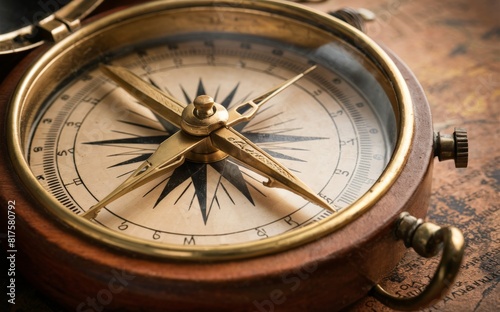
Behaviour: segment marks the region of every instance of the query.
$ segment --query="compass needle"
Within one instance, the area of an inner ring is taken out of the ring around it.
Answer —
[[[204,139],[196,138],[179,131],[161,143],[156,151],[131,174],[127,179],[104,198],[85,212],[81,216],[87,219],[91,219],[95,218],[101,209],[108,204],[126,194],[150,181],[167,171],[172,170],[181,165],[185,159],[184,155],[198,145],[203,143]]]
[[[165,119],[177,127],[180,128],[181,116],[182,112],[185,106],[182,102],[166,94],[154,86],[148,83],[126,68],[122,67],[106,65],[101,65],[100,70],[127,92],[138,100],[141,104],[155,112],[160,117]]]
[[[234,107],[228,111],[229,115],[229,119],[226,126],[233,126],[242,122],[251,120],[257,113],[261,106],[290,86],[303,77],[318,67],[315,65],[309,68],[303,72],[272,88],[266,92],[242,104],[238,105]]]
[[[252,142],[236,131],[231,128],[222,128],[212,132],[210,136],[214,145],[223,151],[247,165],[252,169],[255,170],[269,178],[269,180],[263,184],[268,187],[277,187],[286,189],[298,195],[319,206],[334,212],[337,211],[332,207],[323,199],[315,193],[309,187],[286,168]]]

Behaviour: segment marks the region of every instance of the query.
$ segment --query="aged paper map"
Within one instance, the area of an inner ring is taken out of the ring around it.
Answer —
[[[440,225],[454,225],[462,231],[466,239],[466,252],[459,276],[446,296],[424,311],[500,311],[500,236],[499,232],[500,216],[500,141],[500,0],[486,0],[329,0],[308,5],[326,12],[330,12],[342,7],[365,8],[375,13],[377,18],[366,26],[368,35],[394,52],[410,67],[422,84],[431,105],[435,130],[451,134],[454,127],[465,127],[469,134],[469,167],[465,169],[455,169],[452,162],[435,163],[433,174],[433,191],[427,220]],[[401,263],[381,284],[393,293],[407,298],[420,293],[434,273],[439,257],[428,259],[421,258],[412,251],[408,251]],[[10,307],[10,311],[62,311],[56,303],[49,302],[26,282],[18,286],[18,304]],[[371,297],[366,297],[346,310],[350,311],[392,311]]]
[[[338,7],[366,8],[376,13],[376,20],[367,25],[369,35],[396,53],[414,72],[427,94],[433,116],[435,131],[452,133],[454,127],[466,127],[469,135],[469,166],[465,169],[455,169],[452,162],[435,163],[433,175],[433,192],[427,220],[440,225],[454,225],[462,231],[466,239],[467,248],[460,273],[448,294],[434,305],[423,311],[500,311],[500,195],[500,149],[499,145],[500,123],[500,0],[441,0],[396,0],[366,1],[328,1],[314,6],[326,11],[334,10]],[[439,259],[423,259],[411,250],[396,269],[381,283],[385,288],[401,296],[410,297],[421,292],[433,274]],[[369,297],[351,307],[350,311],[392,311]]]

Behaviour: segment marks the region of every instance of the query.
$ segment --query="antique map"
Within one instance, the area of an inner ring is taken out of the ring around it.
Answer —
[[[412,70],[420,81],[428,97],[433,115],[435,131],[452,133],[454,127],[465,127],[469,132],[469,166],[465,169],[455,169],[452,162],[435,163],[433,175],[433,192],[427,220],[440,225],[454,225],[464,233],[467,247],[459,275],[446,296],[424,311],[500,311],[500,236],[499,232],[500,218],[500,148],[498,144],[500,129],[500,28],[499,20],[500,1],[490,0],[445,0],[441,1],[423,0],[385,0],[381,1],[329,1],[315,6],[325,11],[330,11],[342,6],[367,8],[376,14],[377,19],[367,25],[369,35],[396,53]],[[432,276],[439,259],[427,259],[420,257],[413,251],[409,251],[398,267],[381,283],[385,288],[400,296],[410,297],[421,292]],[[352,307],[348,311],[391,311],[369,296]]]
[[[500,147],[498,143],[500,132],[500,1],[496,0],[418,0],[329,0],[308,5],[326,12],[330,12],[342,7],[365,8],[375,13],[377,19],[367,24],[367,34],[396,53],[413,71],[426,91],[433,115],[435,131],[452,133],[454,127],[465,127],[469,132],[469,167],[465,169],[455,169],[452,162],[435,163],[433,173],[433,191],[427,221],[442,225],[454,225],[462,231],[466,239],[466,251],[459,275],[446,296],[422,311],[500,311],[500,235],[498,231],[500,222]],[[424,259],[410,249],[400,264],[381,284],[393,293],[405,297],[410,297],[420,293],[434,273],[439,257]],[[9,305],[9,311],[62,311],[56,303],[49,302],[25,281],[18,281],[16,305]],[[371,297],[367,297],[349,307],[348,311],[392,311]],[[2,286],[8,282],[2,277]]]

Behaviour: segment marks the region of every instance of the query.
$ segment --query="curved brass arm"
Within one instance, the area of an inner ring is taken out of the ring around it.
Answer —
[[[442,256],[436,271],[428,286],[417,296],[408,298],[396,297],[383,289],[380,285],[376,285],[371,291],[371,295],[385,305],[393,309],[406,311],[415,310],[431,305],[435,301],[442,297],[452,284],[459,270],[463,256],[465,243],[462,233],[456,227],[440,227],[431,223],[422,223],[422,220],[418,220],[407,213],[401,215],[397,231],[397,236],[405,241],[405,245],[413,247],[418,254],[424,257],[433,257],[441,248],[443,249]]]

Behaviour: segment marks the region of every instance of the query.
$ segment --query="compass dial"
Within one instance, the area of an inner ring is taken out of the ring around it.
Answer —
[[[107,54],[103,59],[105,63],[126,68],[150,84],[187,105],[200,95],[208,95],[228,110],[257,96],[314,65],[318,67],[266,103],[251,120],[234,125],[234,129],[259,147],[299,178],[333,208],[341,211],[368,191],[381,175],[391,157],[396,141],[395,118],[390,101],[377,79],[377,72],[364,59],[333,45],[312,52],[251,36],[205,36],[190,35],[167,38],[160,44],[148,45],[122,53]],[[254,241],[281,234],[328,217],[332,212],[318,206],[287,190],[263,186],[267,179],[245,164],[229,156],[207,161],[187,158],[184,163],[108,204],[98,215],[94,222],[125,235],[163,243],[183,245],[222,245]],[[111,192],[152,155],[161,143],[180,130],[176,126],[142,105],[94,65],[60,87],[48,102],[33,127],[26,152],[30,168],[40,184],[68,209],[81,215]]]

